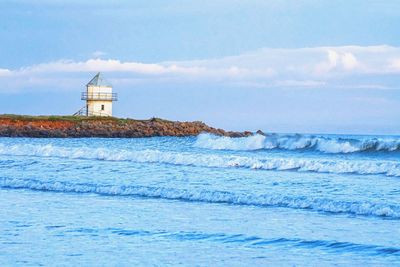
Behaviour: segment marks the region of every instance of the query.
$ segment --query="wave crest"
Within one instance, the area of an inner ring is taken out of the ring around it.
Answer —
[[[242,156],[234,156],[211,154],[204,154],[184,152],[167,152],[155,150],[128,151],[126,150],[115,150],[103,148],[71,148],[48,145],[32,145],[24,144],[7,146],[0,143],[0,155],[32,156],[45,157],[55,157],[77,159],[87,159],[113,161],[127,161],[143,163],[157,163],[178,165],[204,167],[221,168],[241,168],[285,171],[285,170],[314,172],[323,173],[341,173],[364,174],[381,174],[389,176],[400,176],[400,163],[393,161],[337,160],[297,158],[261,158]]]
[[[387,217],[398,219],[400,218],[400,206],[388,205],[364,202],[337,201],[328,199],[297,196],[292,196],[270,195],[266,194],[258,195],[242,193],[236,193],[224,191],[215,191],[196,189],[178,189],[161,187],[141,186],[109,185],[85,184],[58,182],[46,182],[30,179],[22,179],[0,178],[0,187],[11,189],[25,189],[43,191],[70,193],[93,193],[101,195],[120,196],[132,196],[154,198],[159,198],[171,200],[193,201],[197,202],[220,203],[236,205],[242,205],[266,207],[279,207],[310,210],[322,212],[337,213],[342,213],[356,215]]]
[[[306,149],[327,153],[348,153],[372,151],[400,152],[400,139],[367,138],[363,139],[336,138],[332,137],[314,136],[295,134],[297,135],[288,135],[272,134],[265,136],[256,134],[252,136],[238,138],[222,137],[209,134],[199,134],[194,145],[196,147],[219,150],[248,150],[271,149],[297,150]]]

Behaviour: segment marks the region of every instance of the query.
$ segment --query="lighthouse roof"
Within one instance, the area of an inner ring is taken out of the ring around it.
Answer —
[[[95,86],[108,87],[112,87],[112,86],[103,76],[100,72],[96,74],[87,85],[88,86]]]

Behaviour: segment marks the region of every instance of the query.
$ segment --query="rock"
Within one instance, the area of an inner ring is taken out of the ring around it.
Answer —
[[[256,134],[267,136],[266,135],[263,131],[259,130],[258,131],[257,129]]]
[[[51,118],[44,116],[29,116],[7,115],[0,115],[0,136],[39,137],[45,138],[50,137],[118,137],[125,138],[140,137],[163,136],[194,136],[204,132],[222,136],[239,137],[248,136],[252,134],[251,132],[227,132],[224,130],[211,127],[199,121],[191,122],[187,122],[169,121],[157,118],[153,118],[149,120],[144,120],[122,119],[106,117],[93,117],[51,116]]]
[[[244,136],[247,136],[245,137],[253,135],[253,133],[249,131],[245,131],[243,132]]]

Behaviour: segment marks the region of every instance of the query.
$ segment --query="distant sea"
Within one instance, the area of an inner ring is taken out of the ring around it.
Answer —
[[[220,137],[203,134],[197,137],[163,137],[128,139],[104,139],[100,138],[64,139],[0,138],[0,266],[166,266],[170,265],[203,266],[400,266],[400,136],[317,135],[287,134],[256,135],[243,138]]]

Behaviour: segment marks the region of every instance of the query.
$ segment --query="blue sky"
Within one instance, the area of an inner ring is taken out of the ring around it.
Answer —
[[[102,71],[120,97],[114,108],[115,115],[122,117],[147,118],[155,116],[175,120],[201,120],[214,126],[236,130],[243,129],[287,132],[363,133],[400,134],[400,1],[293,1],[209,0],[107,1],[1,0],[0,5],[0,113],[49,114],[71,114],[84,105],[79,97],[85,85],[97,71]]]

